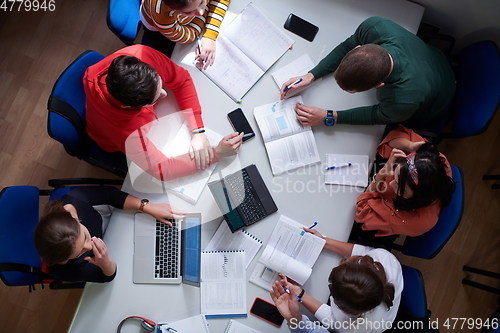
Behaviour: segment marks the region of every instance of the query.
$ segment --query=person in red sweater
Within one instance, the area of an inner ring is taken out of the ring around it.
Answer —
[[[239,151],[243,134],[232,133],[224,137],[216,147],[212,148],[205,134],[201,109],[194,84],[188,71],[177,65],[162,53],[143,45],[133,45],[119,50],[87,69],[83,79],[83,83],[86,96],[86,121],[88,134],[100,147],[109,152],[122,151],[137,165],[156,178],[165,181],[190,175],[218,161],[219,157],[233,155]],[[164,88],[172,89],[192,134],[190,153],[174,157],[166,157],[146,136],[152,122],[158,119],[154,111],[155,103],[167,94]]]

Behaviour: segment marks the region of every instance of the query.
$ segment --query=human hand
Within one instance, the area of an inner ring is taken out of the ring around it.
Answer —
[[[416,152],[422,145],[426,143],[425,141],[420,141],[418,142],[410,142],[408,146],[408,151],[411,152]]]
[[[289,289],[291,288],[294,289],[295,293],[297,295],[301,293],[302,289],[301,285],[292,279],[281,273],[279,273],[278,276],[280,279],[281,284],[285,286],[289,283],[291,287]]]
[[[289,283],[284,285],[279,281],[276,281],[272,286],[272,290],[270,291],[270,295],[278,310],[285,319],[289,322],[292,318],[296,318],[299,321],[303,318],[300,311],[296,294]],[[289,293],[285,291],[284,287],[288,289]]]
[[[311,73],[304,74],[306,75],[291,78],[282,85],[280,89],[280,100],[283,100],[286,96],[287,93],[296,89],[309,86],[314,80],[315,79],[313,74]],[[285,90],[287,87],[295,82],[300,79],[301,78],[303,78],[301,82],[296,84]]]
[[[297,103],[295,109],[297,119],[302,125],[307,126],[314,126],[319,125],[324,123],[324,119],[327,115],[327,110],[316,107],[305,106],[301,103]],[[337,116],[337,112],[334,112],[334,117],[336,121]]]
[[[107,247],[101,238],[93,237],[91,239],[92,249],[94,256],[92,257],[88,256],[83,259],[99,267],[100,267],[103,272],[103,274],[107,276],[111,276],[115,272],[116,268],[116,263],[108,257],[108,252]]]
[[[304,227],[303,226],[303,230],[305,230],[305,231],[314,235],[323,239],[324,239],[324,236],[316,230],[315,229],[311,229]]]
[[[392,176],[394,172],[394,167],[395,161],[399,158],[406,158],[406,154],[401,150],[396,148],[393,148],[391,152],[390,156],[388,160],[384,166],[380,171],[381,172],[377,173],[385,177],[384,178],[388,176]]]
[[[203,37],[199,43],[201,44],[201,51],[199,45],[196,49],[196,59],[199,65],[199,69],[206,69],[213,64],[215,60],[216,46],[216,41],[208,38]]]
[[[183,218],[186,212],[180,210],[166,203],[156,204],[150,202],[148,205],[144,206],[143,211],[148,214],[152,216],[157,220],[162,222],[170,226],[172,226],[171,222],[167,220],[168,218],[175,219],[179,218]]]
[[[191,157],[195,159],[197,169],[203,170],[207,168],[210,163],[213,159],[213,152],[209,142],[205,134],[206,133],[199,133],[192,136],[191,144],[189,152]]]
[[[242,139],[244,134],[244,132],[239,133],[239,134],[235,132],[225,136],[221,140],[216,148],[217,155],[224,157],[233,155],[237,154],[242,143]]]

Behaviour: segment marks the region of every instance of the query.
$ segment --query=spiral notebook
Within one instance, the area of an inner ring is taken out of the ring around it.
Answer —
[[[211,252],[201,252],[201,261],[202,265],[201,272],[201,313],[208,318],[243,317],[247,316],[245,260],[245,251],[211,251]]]
[[[257,254],[263,243],[260,239],[256,237],[249,232],[243,229],[240,229],[232,233],[224,219],[205,249],[206,252],[213,251],[226,251],[245,250],[245,260],[246,264],[245,268],[248,268],[253,259]]]

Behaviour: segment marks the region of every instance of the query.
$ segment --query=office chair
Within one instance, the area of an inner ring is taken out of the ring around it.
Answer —
[[[33,236],[34,230],[39,220],[39,210],[40,196],[50,196],[49,200],[59,199],[76,186],[62,187],[67,185],[84,184],[102,185],[107,184],[121,185],[121,180],[106,180],[86,178],[78,179],[61,179],[48,181],[50,185],[59,187],[49,190],[41,190],[34,186],[25,185],[5,187],[0,193],[0,237],[0,278],[6,286],[29,286],[29,291],[34,290],[36,284],[41,284],[42,288],[44,283],[48,283],[50,289],[60,289],[83,288],[85,282],[65,282],[57,280],[50,274],[50,269],[43,264],[35,248]]]
[[[444,138],[463,138],[481,134],[487,129],[500,104],[500,56],[496,42],[485,40],[466,46],[458,55],[456,74],[456,90],[454,102],[449,111],[442,119],[429,127],[416,132],[433,140],[437,144]],[[450,132],[445,132],[446,123],[451,123]]]
[[[428,308],[423,277],[420,271],[414,268],[408,266],[402,265],[402,270],[404,285],[401,296],[401,300],[397,315],[394,321],[391,329],[384,331],[387,332],[407,332],[409,331],[436,332],[440,330],[430,327],[430,316],[431,312]],[[398,322],[405,324],[411,323],[412,327],[398,328]]]
[[[138,34],[141,24],[139,12],[140,8],[141,0],[109,0],[107,14],[107,23],[108,27],[124,44],[128,46],[133,44]]]
[[[48,110],[48,115],[47,128],[49,136],[61,143],[64,147],[67,153],[114,174],[124,178],[128,169],[125,155],[121,152],[110,153],[105,151],[101,148],[87,135],[86,131],[85,114],[86,116],[85,95],[82,79],[87,68],[104,58],[104,56],[94,51],[85,51],[64,70],[57,80],[50,95],[47,106]]]
[[[422,235],[413,237],[407,236],[402,246],[397,244],[393,244],[392,248],[400,251],[406,255],[426,259],[432,259],[440,252],[457,228],[461,220],[463,213],[465,201],[464,192],[464,185],[463,174],[460,168],[452,165],[452,177],[456,185],[456,189],[452,196],[450,204],[443,209],[440,214],[436,225],[430,230]]]

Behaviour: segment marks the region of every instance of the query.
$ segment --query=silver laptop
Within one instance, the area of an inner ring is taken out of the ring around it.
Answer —
[[[168,225],[147,214],[136,213],[135,218],[134,235],[133,283],[175,284],[185,283],[199,286],[200,277],[201,237],[201,214],[188,214],[182,219],[170,220],[173,226]]]

